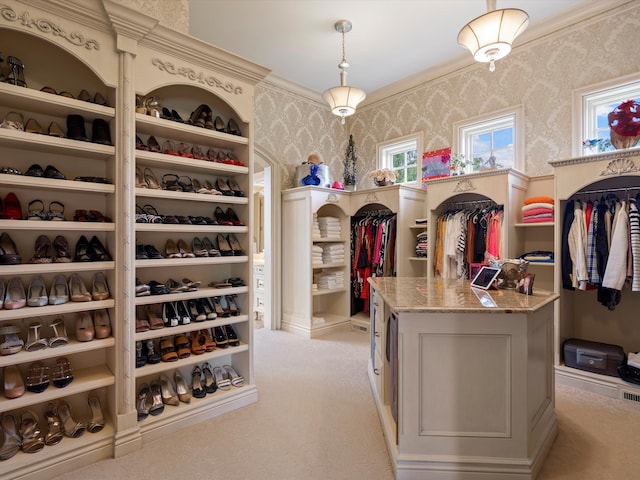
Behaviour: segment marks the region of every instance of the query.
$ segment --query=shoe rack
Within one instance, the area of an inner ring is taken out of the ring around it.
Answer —
[[[119,324],[114,307],[119,300],[115,287],[116,252],[115,246],[115,203],[119,191],[114,179],[118,176],[115,146],[48,135],[49,126],[55,124],[67,134],[67,118],[71,115],[81,116],[88,139],[92,138],[92,123],[97,120],[113,127],[115,116],[115,77],[108,73],[98,75],[100,63],[105,71],[115,66],[115,55],[87,55],[81,60],[41,36],[33,35],[1,25],[0,41],[4,54],[15,56],[23,62],[26,87],[0,82],[0,118],[5,119],[10,112],[18,112],[31,125],[39,124],[44,131],[40,134],[0,127],[0,154],[2,166],[14,169],[24,174],[0,174],[0,197],[5,200],[11,192],[19,199],[22,219],[0,219],[0,232],[9,236],[21,258],[21,262],[0,266],[0,279],[6,286],[17,278],[24,289],[5,289],[3,300],[35,300],[36,291],[28,288],[42,278],[47,297],[57,276],[62,276],[68,285],[71,278],[80,278],[91,293],[93,279],[102,273],[110,291],[107,299],[85,301],[49,302],[43,306],[0,309],[0,327],[17,326],[25,348],[14,354],[0,355],[0,363],[5,389],[12,383],[7,372],[17,369],[24,384],[38,389],[32,374],[42,372],[33,366],[39,362],[48,369],[49,385],[39,393],[28,387],[25,393],[15,398],[0,395],[0,416],[14,416],[20,432],[20,421],[33,414],[43,437],[54,430],[48,427],[47,414],[53,405],[58,415],[70,414],[72,424],[79,421],[87,428],[92,418],[91,402],[97,401],[106,425],[94,434],[87,431],[79,438],[65,436],[55,447],[47,445],[35,454],[18,453],[3,462],[1,478],[13,478],[32,475],[50,475],[57,470],[51,468],[65,458],[71,466],[80,464],[74,457],[88,459],[112,454],[113,447],[117,366]],[[82,237],[89,239],[95,237],[110,255],[110,259],[95,261],[75,261],[76,252],[83,249]],[[93,319],[108,317],[111,332],[104,338],[88,340],[87,330],[77,330],[77,326],[94,328]],[[33,164],[53,167],[67,179],[24,175]],[[43,234],[53,245],[44,253],[52,259],[49,263],[32,263],[37,253],[36,239]],[[54,247],[54,238],[61,236],[67,241],[71,262],[57,262],[57,255],[63,253]],[[78,99],[81,90],[102,95],[111,107]],[[88,215],[78,216],[76,210],[100,212],[103,221],[88,221]],[[69,382],[65,372],[58,369],[67,359],[73,379]],[[12,4],[6,8],[22,13],[24,6]],[[46,86],[53,88],[56,93],[41,91]],[[69,294],[78,293],[75,281]],[[5,75],[8,71],[6,63],[0,65]],[[76,98],[56,94],[64,91]],[[104,37],[97,33],[94,37],[104,42]],[[52,67],[51,60],[56,58],[57,68]]]
[[[57,168],[67,179],[0,173],[0,198],[13,192],[21,202],[22,214],[27,218],[32,200],[41,200],[45,212],[59,212],[62,204],[65,221],[0,219],[0,233],[10,237],[22,258],[21,263],[0,266],[0,278],[6,284],[19,277],[26,293],[33,278],[42,277],[48,294],[56,275],[79,276],[91,292],[93,278],[102,273],[111,293],[107,299],[0,310],[0,328],[11,325],[20,327],[19,338],[27,344],[30,323],[41,321],[39,336],[46,339],[61,335],[58,319],[62,317],[68,341],[59,346],[0,355],[0,372],[19,370],[24,382],[31,364],[40,361],[49,367],[50,376],[62,359],[69,359],[73,380],[62,388],[50,384],[41,394],[29,391],[14,399],[0,394],[0,417],[12,414],[19,421],[24,412],[35,412],[42,435],[48,432],[46,416],[50,403],[58,406],[62,416],[69,411],[73,421],[60,443],[31,454],[19,451],[2,462],[0,478],[45,479],[106,458],[123,455],[141,447],[144,441],[257,401],[252,361],[252,332],[248,314],[252,306],[251,197],[211,196],[195,192],[143,189],[136,185],[136,167],[149,168],[162,182],[162,175],[171,173],[214,183],[219,178],[236,182],[241,190],[250,193],[252,172],[253,88],[269,70],[162,26],[157,21],[121,4],[110,1],[5,0],[0,18],[0,51],[22,60],[27,88],[0,81],[0,121],[14,110],[42,126],[43,134],[0,128],[0,167],[26,172],[32,164]],[[207,362],[213,368],[227,365],[244,378],[244,384],[223,389],[177,406],[167,405],[162,414],[137,421],[136,399],[140,385],[179,370],[190,389],[192,368]],[[154,340],[224,324],[232,324],[240,344],[179,360],[135,368],[135,345],[138,340]],[[240,315],[136,334],[136,309],[154,304],[235,294]],[[245,255],[136,261],[136,241],[154,245],[163,253],[166,239],[183,240],[190,246],[193,238],[207,236],[216,242],[217,235],[234,235]],[[30,263],[38,235],[66,237],[72,259],[82,237],[95,238],[109,252],[111,260],[42,264]],[[230,134],[136,113],[135,94],[157,96],[165,107],[176,110],[186,119],[199,104],[207,104],[234,129]],[[231,208],[245,226],[135,224],[135,204],[151,205],[164,215],[215,217],[215,207]],[[242,165],[206,161],[135,149],[136,135],[178,142],[232,153]],[[134,296],[136,278],[161,281],[189,279],[202,281],[199,290],[165,295],[160,299]],[[76,329],[76,317],[108,315],[113,332],[105,338],[80,341],[86,332]],[[82,118],[89,141],[94,137],[93,126],[104,139],[106,124],[111,145],[71,139],[66,120]],[[215,289],[207,284],[237,276],[247,284]],[[96,398],[100,404],[105,426],[95,429]],[[88,429],[80,438],[72,438],[75,422],[83,422]],[[67,137],[47,135],[54,121]],[[6,59],[0,66],[6,78],[8,71]],[[102,95],[109,106],[96,102]]]

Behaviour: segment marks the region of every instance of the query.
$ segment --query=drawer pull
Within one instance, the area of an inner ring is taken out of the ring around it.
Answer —
[[[373,368],[374,374],[379,375],[380,375],[380,370],[378,368],[374,368],[374,370]]]

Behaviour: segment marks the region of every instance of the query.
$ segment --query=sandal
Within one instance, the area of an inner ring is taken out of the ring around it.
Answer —
[[[142,208],[138,205],[136,205],[136,209],[135,220],[136,223],[149,223],[149,219],[147,215]]]
[[[69,341],[66,331],[66,327],[63,318],[59,318],[55,320],[50,325],[54,332],[54,336],[48,339],[48,347],[53,348],[67,345]]]
[[[151,205],[147,204],[143,206],[143,211],[146,213],[147,217],[149,223],[164,223],[165,216],[159,214],[156,209]]]
[[[57,359],[52,371],[52,382],[55,386],[59,388],[63,388],[69,385],[72,381],[74,377],[73,376],[70,365],[70,361],[65,357],[62,357]],[[63,421],[64,423],[64,418],[61,417]]]
[[[179,176],[174,174],[164,174],[162,178],[162,189],[172,191],[183,191],[182,187],[179,183]]]
[[[216,344],[212,337],[210,332],[209,329],[203,329],[201,331],[205,338],[205,342],[204,344],[207,352],[210,352],[215,350],[216,348]]]
[[[44,211],[44,204],[40,199],[36,199],[29,202],[28,207],[28,211],[27,220],[37,221],[46,220],[47,218],[46,214]]]
[[[3,121],[0,125],[0,128],[4,128],[6,129],[24,131],[24,118],[22,114],[18,112],[12,111],[8,112]]]
[[[184,335],[178,335],[175,339],[175,349],[177,353],[178,358],[183,359],[189,357],[191,354],[189,339]]]
[[[44,438],[38,424],[38,416],[31,410],[26,410],[21,413],[20,428],[20,435],[22,438],[22,451],[26,453],[35,453],[43,449],[45,445]]]
[[[42,324],[39,320],[30,324],[29,327],[27,342],[25,346],[25,350],[30,352],[40,350],[45,348],[49,345],[46,339],[40,337],[40,329],[42,326]],[[31,374],[31,367],[30,372]]]
[[[161,189],[161,187],[158,181],[158,180],[153,173],[148,167],[144,169],[144,180],[150,189]]]
[[[93,391],[88,397],[88,403],[92,413],[92,417],[87,426],[88,431],[91,433],[96,433],[102,430],[105,424],[105,422],[99,398]]]
[[[151,397],[151,392],[150,388],[148,384],[144,383],[141,386],[138,392],[137,400],[136,404],[137,414],[137,420],[141,421],[147,418],[149,414],[150,401]]]
[[[191,351],[194,355],[198,355],[206,353],[205,339],[203,334],[199,331],[192,331],[190,334],[191,347]]]
[[[59,400],[56,409],[61,421],[64,433],[67,437],[76,438],[80,437],[85,431],[85,425],[81,422],[77,422],[72,418],[69,404],[64,400]]]
[[[222,367],[216,367],[213,369],[213,373],[218,388],[222,390],[230,390],[231,383],[227,375],[223,372]]]
[[[48,253],[51,246],[49,238],[45,235],[40,235],[35,239],[34,252],[34,256],[30,259],[29,263],[36,264],[45,264],[52,263],[53,259]]]
[[[31,364],[28,369],[25,384],[28,391],[35,393],[40,393],[47,389],[50,382],[49,367],[45,365],[40,360]]]
[[[202,373],[199,366],[195,365],[192,371],[192,393],[193,397],[198,398],[203,398],[206,396],[206,392],[202,384]]]
[[[228,365],[225,365],[222,367],[228,376],[232,385],[236,387],[239,387],[243,385],[245,381],[243,377],[238,374],[232,366]]]
[[[0,327],[0,336],[4,336],[4,341],[0,345],[0,355],[9,355],[17,353],[24,347],[24,342],[18,335],[21,331],[19,327],[14,325],[8,324]]]
[[[24,77],[24,65],[18,57],[12,56],[7,56],[7,63],[10,67],[10,72],[8,76],[6,81],[7,83],[23,87],[27,87]]]
[[[177,183],[181,188],[183,192],[194,192],[194,186],[191,178],[187,176],[180,176]]]
[[[211,367],[207,361],[202,366],[202,372],[204,376],[204,386],[206,393],[210,394],[215,392],[218,388],[214,378],[213,373]]]
[[[56,201],[52,201],[49,205],[49,211],[47,215],[47,220],[56,221],[65,221],[64,212],[64,205],[60,202]]]
[[[17,430],[17,426],[15,418],[12,414],[4,413],[0,419],[1,432],[4,432],[4,441],[0,448],[0,460],[7,460],[13,457],[21,448],[21,440]]]
[[[159,99],[156,97],[151,97],[146,99],[144,103],[146,108],[146,114],[157,118],[161,118],[161,107]]]
[[[160,346],[162,357],[162,361],[166,362],[170,362],[177,361],[179,357],[175,350],[174,344],[171,339],[163,339],[160,344]]]
[[[161,352],[156,352],[156,348],[155,343],[153,339],[150,339],[145,342],[146,351],[147,363],[152,364],[156,364],[163,360],[162,357]]]
[[[55,405],[51,402],[47,406],[44,415],[47,420],[48,427],[48,431],[45,437],[45,444],[48,446],[56,445],[61,441],[63,437],[62,430],[62,423],[55,409]]]

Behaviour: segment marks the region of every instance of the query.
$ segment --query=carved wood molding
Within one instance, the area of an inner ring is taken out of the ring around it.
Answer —
[[[0,15],[6,20],[12,22],[20,22],[25,27],[38,29],[40,32],[63,38],[75,46],[82,47],[88,50],[100,50],[100,45],[98,41],[93,39],[88,39],[82,34],[75,32],[68,33],[63,28],[48,20],[44,19],[32,19],[28,11],[18,14],[10,7],[4,4],[0,4]]]
[[[466,192],[474,190],[476,190],[476,188],[470,180],[464,179],[466,180],[460,180],[456,185],[454,192]]]
[[[619,175],[627,173],[634,173],[640,171],[633,160],[629,158],[619,158],[610,162],[606,167],[600,174],[602,176],[610,176]]]
[[[182,76],[192,81],[207,85],[211,87],[219,88],[229,93],[239,95],[243,93],[242,87],[236,86],[228,82],[224,82],[211,75],[207,75],[202,72],[197,72],[193,69],[188,67],[177,67],[171,62],[161,60],[157,58],[153,58],[151,63],[160,70],[168,73],[172,75],[177,75]]]
[[[365,204],[374,203],[378,203],[379,201],[378,197],[375,192],[369,192],[366,197],[365,200]]]
[[[329,193],[327,196],[326,202],[329,203],[338,203],[339,201],[339,197],[334,193]]]

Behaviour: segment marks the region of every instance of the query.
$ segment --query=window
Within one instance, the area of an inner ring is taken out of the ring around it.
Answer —
[[[523,162],[521,158],[523,154],[523,148],[518,146],[523,144],[522,121],[523,111],[521,106],[515,109],[502,111],[454,124],[454,145],[457,145],[457,154],[462,155],[467,164],[465,171],[470,172],[477,171],[484,167],[490,167],[495,165],[501,168],[514,168],[522,170]]]
[[[579,135],[574,144],[574,155],[579,156],[589,153],[595,153],[614,149],[610,142],[610,131],[608,123],[608,115],[612,110],[623,102],[632,99],[640,102],[640,81],[636,74],[635,78],[618,79],[615,83],[609,82],[595,86],[588,87],[577,92],[574,96],[574,102],[580,102],[577,109],[581,114],[577,122]],[[583,146],[583,140],[597,140],[602,140],[587,152]]]
[[[388,141],[377,145],[380,168],[387,168],[392,170],[397,174],[396,183],[410,184],[419,182],[421,173],[418,158],[418,152],[422,150],[422,134],[418,133]]]

